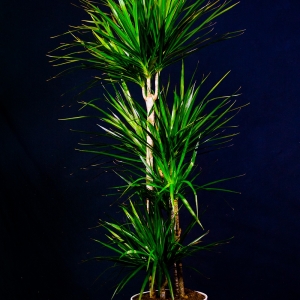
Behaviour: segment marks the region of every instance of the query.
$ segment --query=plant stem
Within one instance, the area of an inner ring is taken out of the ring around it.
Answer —
[[[152,94],[151,85],[151,77],[147,78],[146,85],[146,94],[145,91],[145,87],[142,87],[142,91],[143,97],[146,103],[147,113],[147,134],[146,138],[147,142],[146,155],[146,164],[147,164],[146,168],[148,168],[147,173],[154,170],[153,169],[153,151],[154,143],[151,137],[148,133],[149,131],[150,133],[150,129],[149,122],[153,127],[155,124],[155,113],[153,107],[155,101],[157,100],[158,96],[158,85],[159,73],[155,73],[155,89],[154,94]],[[146,187],[149,191],[153,190],[153,186],[149,184],[151,182],[151,178],[149,174],[146,174]],[[149,212],[149,200],[147,200],[147,209]]]
[[[149,122],[153,127],[155,124],[155,113],[153,107],[154,103],[158,97],[158,85],[159,73],[155,73],[155,89],[154,94],[152,94],[151,85],[151,77],[146,79],[146,94],[145,91],[145,87],[142,87],[142,94],[144,99],[146,103],[147,115],[147,132],[146,139],[147,143],[146,154],[146,186],[147,190],[151,191],[153,190],[153,186],[149,184],[151,180],[149,173],[153,171],[153,151],[154,143],[151,137],[148,133],[150,130]],[[149,291],[150,299],[156,299],[156,293],[154,288],[152,288],[151,281],[151,275],[149,281]],[[149,212],[149,199],[146,199],[147,212]]]
[[[184,288],[183,271],[182,265],[182,261],[181,260],[177,262],[177,269],[178,279],[179,291],[180,297],[185,299],[188,298],[185,294]]]
[[[186,298],[185,292],[184,289],[183,270],[182,265],[182,261],[180,260],[174,264],[174,270],[175,286],[177,295],[178,295],[182,298]],[[181,231],[179,219],[178,200],[179,199],[174,199],[174,208],[175,228],[175,239],[178,243],[180,241]]]
[[[174,210],[175,226],[175,240],[179,242],[180,241],[181,231],[179,222],[179,218],[178,203],[178,199],[174,199]]]
[[[152,282],[152,278],[150,275],[149,280],[149,293],[150,299],[156,299],[156,293],[154,285],[153,284],[153,288],[151,282]]]
[[[177,270],[177,264],[175,261],[174,266],[174,279],[175,291],[175,295],[178,296],[179,296],[180,292],[179,287],[178,275]]]
[[[160,298],[161,300],[165,300],[166,298],[166,292],[165,288],[168,282],[166,277],[165,276],[165,280],[160,289]]]

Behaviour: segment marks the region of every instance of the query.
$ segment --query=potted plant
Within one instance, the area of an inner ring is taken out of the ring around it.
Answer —
[[[146,286],[148,286],[147,299],[192,299],[192,293],[184,287],[182,259],[200,250],[208,249],[220,243],[205,245],[201,243],[207,231],[191,242],[186,243],[185,239],[193,228],[203,229],[199,215],[197,193],[201,190],[219,190],[229,192],[233,191],[216,187],[218,183],[232,178],[219,179],[200,185],[195,181],[201,173],[196,167],[196,157],[214,148],[220,148],[237,133],[225,133],[225,126],[241,108],[235,106],[236,91],[228,96],[215,96],[215,91],[229,73],[225,75],[203,95],[199,97],[208,76],[203,77],[197,86],[191,78],[186,84],[183,60],[191,53],[211,44],[240,35],[242,30],[219,35],[212,35],[214,20],[234,7],[237,3],[216,0],[210,1],[198,0],[189,2],[185,0],[105,0],[99,1],[81,0],[82,7],[90,17],[82,25],[73,27],[66,33],[73,37],[73,41],[63,44],[49,54],[53,59],[55,65],[73,65],[61,73],[76,69],[92,69],[101,71],[87,87],[91,88],[101,82],[105,91],[105,102],[98,99],[87,101],[80,101],[82,108],[89,107],[95,109],[98,113],[95,117],[101,121],[99,132],[92,133],[99,139],[92,143],[81,144],[80,151],[89,152],[99,156],[109,158],[105,167],[112,170],[123,179],[124,185],[116,187],[124,200],[120,207],[127,221],[105,220],[100,223],[107,231],[108,241],[96,240],[102,245],[110,249],[114,255],[107,257],[97,257],[98,260],[108,259],[129,269],[115,290],[116,294],[137,274],[143,271],[145,275],[139,294],[134,299],[144,299]],[[162,71],[169,65],[182,60],[181,76],[178,81],[180,90],[175,90],[170,100],[168,89],[161,84]],[[132,97],[127,82],[132,82],[140,86],[145,105]],[[181,228],[179,216],[184,209],[188,211],[191,221],[185,228]],[[196,299],[207,299],[207,295],[195,291]],[[66,119],[71,120],[90,117],[84,115]],[[106,88],[105,83],[113,86],[113,91]],[[64,54],[56,54],[58,50],[65,50]]]

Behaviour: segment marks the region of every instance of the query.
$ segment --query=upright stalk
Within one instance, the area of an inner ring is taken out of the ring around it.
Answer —
[[[166,287],[168,282],[166,276],[164,282],[160,288],[160,299],[162,300],[166,299]]]
[[[181,260],[176,263],[177,271],[178,280],[179,292],[180,298],[183,299],[183,298],[185,299],[189,297],[185,295],[184,286],[183,273],[182,262]]]
[[[150,299],[156,299],[156,292],[154,287],[152,287],[152,276],[150,276],[149,279],[149,293]]]
[[[179,261],[174,263],[174,274],[175,286],[176,294],[180,296],[180,298],[188,298],[185,294],[184,288],[183,271],[182,262],[181,260]],[[181,231],[179,220],[178,200],[179,199],[174,199],[174,207],[173,216],[175,220],[175,240],[179,242],[180,241]]]
[[[143,97],[146,103],[147,113],[147,134],[146,139],[147,143],[146,152],[146,164],[147,164],[146,168],[148,168],[146,176],[146,187],[149,191],[153,190],[153,186],[149,183],[151,182],[151,178],[148,173],[149,173],[149,171],[153,170],[153,152],[152,150],[154,146],[154,143],[151,137],[148,133],[149,131],[150,133],[150,128],[149,123],[153,126],[155,125],[155,113],[153,108],[154,104],[158,97],[158,85],[159,73],[155,73],[155,89],[154,94],[152,94],[151,85],[151,77],[147,78],[146,85],[146,94],[145,91],[145,87],[142,87],[142,91]],[[149,210],[149,201],[147,198],[147,210]]]
[[[153,150],[154,144],[153,140],[149,134],[150,130],[149,124],[154,127],[155,123],[155,113],[153,108],[154,104],[158,97],[158,85],[159,73],[155,73],[155,87],[154,94],[152,93],[151,84],[151,77],[146,79],[146,86],[142,87],[142,94],[144,99],[146,103],[147,115],[147,132],[146,139],[147,143],[146,150],[146,186],[147,190],[152,191],[154,187],[150,184],[151,180],[151,176],[148,173],[153,170]],[[151,276],[149,279],[149,291],[151,299],[156,299],[156,295],[155,288],[152,288],[151,281]],[[149,199],[146,199],[147,212],[149,212]]]

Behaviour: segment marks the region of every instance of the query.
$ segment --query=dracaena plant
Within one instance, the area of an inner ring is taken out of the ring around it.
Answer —
[[[110,158],[113,163],[108,163],[105,167],[110,168],[124,180],[124,185],[116,188],[121,191],[121,195],[131,200],[129,207],[121,206],[127,218],[127,224],[107,222],[101,223],[109,232],[111,243],[99,242],[120,255],[108,258],[130,267],[133,271],[127,275],[117,287],[116,293],[140,270],[146,270],[146,277],[141,290],[141,294],[150,276],[150,298],[156,298],[155,287],[159,290],[162,300],[165,296],[164,291],[168,285],[172,296],[185,297],[181,258],[194,252],[195,243],[185,245],[179,221],[179,206],[186,208],[193,218],[192,225],[188,227],[187,233],[197,224],[202,226],[199,216],[197,192],[201,190],[213,190],[232,191],[216,187],[216,184],[231,178],[217,179],[212,182],[199,184],[197,179],[201,173],[196,170],[196,157],[214,148],[222,148],[236,133],[224,133],[227,124],[241,108],[235,106],[236,92],[228,96],[215,96],[214,92],[228,74],[223,77],[205,94],[199,97],[199,93],[207,78],[203,78],[198,86],[191,80],[186,88],[183,62],[178,92],[174,90],[172,102],[168,106],[168,87],[164,88],[160,83],[160,77],[165,67],[186,57],[191,53],[213,43],[240,35],[242,30],[219,35],[212,35],[214,20],[237,5],[228,1],[212,1],[198,0],[190,2],[183,0],[105,0],[97,2],[86,0],[81,0],[82,7],[90,17],[81,26],[72,26],[66,34],[73,37],[73,41],[63,44],[49,54],[53,59],[54,65],[71,65],[62,74],[77,69],[93,69],[101,71],[87,88],[95,86],[100,82],[107,82],[113,85],[115,92],[106,91],[105,99],[110,108],[106,109],[101,101],[82,101],[83,107],[95,108],[99,113],[95,117],[101,119],[100,132],[93,133],[101,139],[91,144],[82,144],[79,150]],[[128,80],[141,86],[141,94],[146,103],[144,108],[131,95],[127,84]],[[171,264],[174,268],[175,294],[169,273]],[[105,143],[100,137],[108,135],[115,143]],[[156,245],[158,236],[165,240],[163,244]],[[79,119],[89,117],[84,115],[68,119]],[[63,50],[65,54],[56,54],[59,50]],[[188,193],[195,195],[189,199]],[[133,227],[133,234],[128,234]],[[199,250],[206,247],[195,247]],[[150,87],[154,81],[154,88]],[[143,242],[137,243],[140,238]]]

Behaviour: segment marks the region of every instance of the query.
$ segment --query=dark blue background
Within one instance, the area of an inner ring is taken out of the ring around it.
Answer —
[[[0,113],[1,147],[1,198],[0,221],[1,238],[0,245],[1,256],[0,299],[28,299],[111,299],[114,281],[104,284],[109,278],[108,274],[95,281],[108,265],[94,262],[80,263],[86,259],[104,252],[91,238],[99,238],[101,233],[98,229],[88,229],[97,225],[98,219],[117,209],[109,205],[113,200],[100,196],[106,192],[105,187],[116,179],[109,175],[92,178],[98,173],[79,171],[80,167],[86,165],[91,157],[74,151],[80,136],[69,132],[69,128],[95,128],[95,124],[60,122],[58,118],[76,115],[78,108],[69,94],[61,99],[59,95],[91,76],[87,72],[45,82],[59,70],[52,68],[44,54],[57,46],[60,40],[48,38],[68,30],[67,25],[77,25],[86,15],[67,1],[17,1],[2,0],[0,13],[1,55]],[[240,98],[240,104],[252,103],[235,118],[241,134],[235,138],[234,147],[200,158],[199,163],[205,169],[203,181],[246,173],[245,177],[229,182],[226,186],[242,191],[241,195],[207,193],[199,195],[204,208],[208,207],[202,222],[210,232],[209,241],[235,236],[231,243],[218,249],[218,253],[201,253],[187,262],[200,270],[206,277],[185,269],[186,286],[206,292],[211,300],[238,300],[299,299],[300,191],[299,179],[300,113],[299,97],[300,77],[300,2],[296,0],[242,0],[240,5],[219,20],[217,32],[247,28],[246,32],[242,37],[212,46],[188,58],[186,66],[190,75],[199,59],[199,75],[211,72],[211,84],[229,70],[233,71],[222,87],[220,94],[233,91],[241,85],[243,94]],[[115,299],[129,300],[131,295],[138,292],[140,287],[138,279],[123,290]],[[162,73],[177,75],[181,66],[176,65]],[[93,92],[101,96],[102,90]]]

